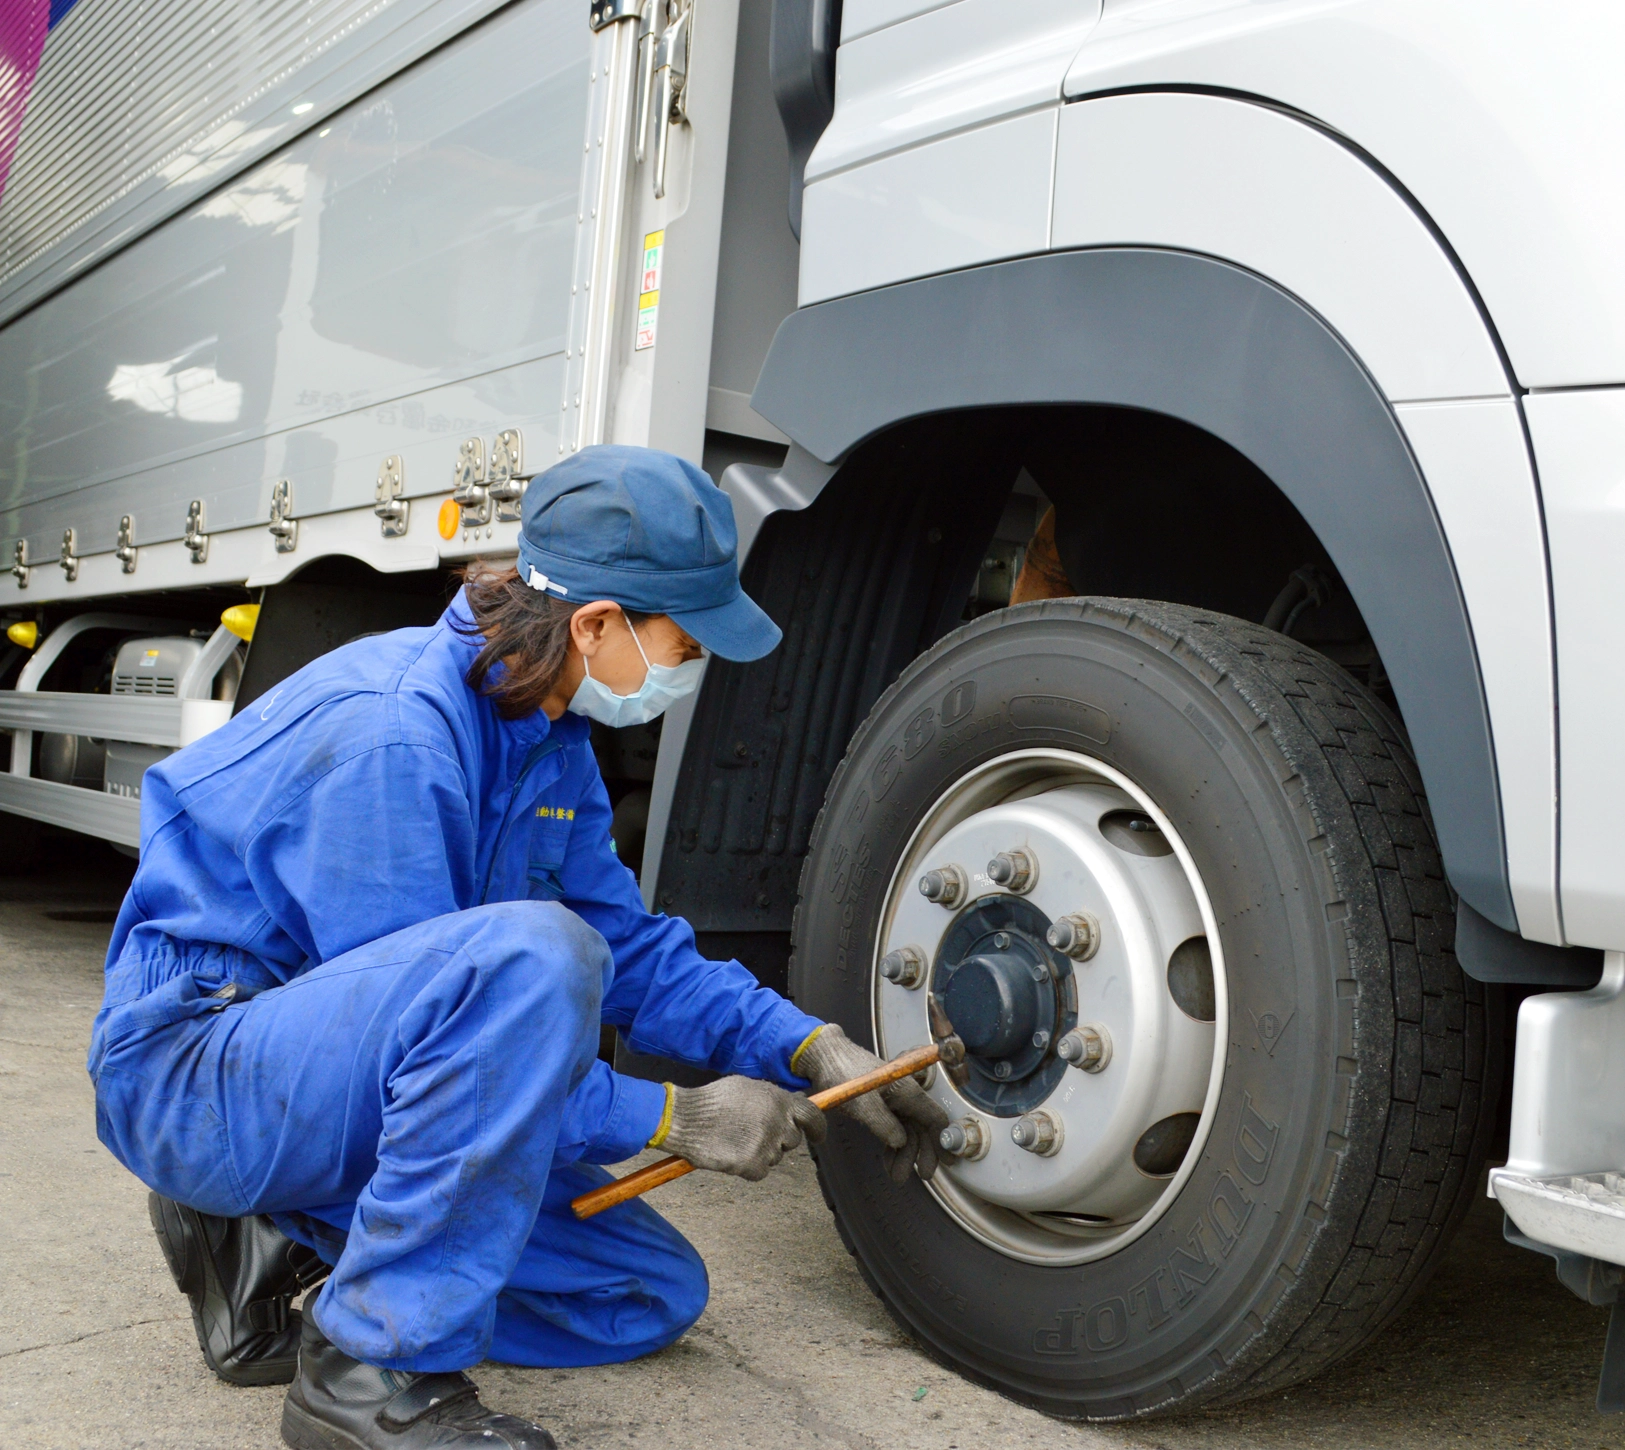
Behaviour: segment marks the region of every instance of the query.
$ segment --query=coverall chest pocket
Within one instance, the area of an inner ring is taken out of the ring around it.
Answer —
[[[569,837],[575,816],[575,807],[544,802],[534,806],[528,867],[528,898],[534,900],[561,900],[564,893],[560,874],[565,860]]]

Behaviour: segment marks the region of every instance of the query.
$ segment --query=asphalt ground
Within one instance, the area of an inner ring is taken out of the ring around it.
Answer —
[[[758,1186],[698,1173],[658,1191],[657,1206],[704,1252],[714,1285],[707,1313],[677,1345],[635,1365],[563,1372],[484,1365],[475,1372],[488,1404],[547,1423],[565,1450],[611,1447],[712,1450],[823,1446],[854,1450],[1122,1450],[1272,1447],[1562,1446],[1625,1450],[1625,1417],[1601,1418],[1591,1408],[1607,1313],[1578,1303],[1556,1284],[1548,1261],[1505,1245],[1493,1204],[1481,1201],[1421,1298],[1371,1347],[1308,1383],[1238,1408],[1128,1426],[1063,1425],[965,1382],[928,1360],[870,1294],[837,1237],[803,1153]],[[212,1378],[201,1361],[184,1301],[169,1281],[147,1223],[144,1188],[98,1145],[84,1058],[111,918],[130,866],[97,843],[61,843],[52,870],[0,881],[0,1447],[227,1447],[250,1450],[277,1446],[281,1389],[231,1389]]]

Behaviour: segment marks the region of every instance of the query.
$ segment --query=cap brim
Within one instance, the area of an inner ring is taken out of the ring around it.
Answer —
[[[782,640],[782,631],[748,595],[741,592],[726,604],[693,611],[669,611],[669,616],[706,649],[722,659],[738,662],[754,661],[770,653]]]

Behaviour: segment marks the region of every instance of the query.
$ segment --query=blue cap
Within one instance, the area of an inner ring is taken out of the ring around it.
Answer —
[[[518,567],[521,578],[534,587],[581,605],[605,598],[637,612],[668,615],[705,648],[727,660],[750,661],[768,654],[782,639],[780,628],[741,590],[737,566],[737,535],[731,500],[697,467],[674,455],[638,446],[602,445],[586,448],[530,480],[523,497]]]

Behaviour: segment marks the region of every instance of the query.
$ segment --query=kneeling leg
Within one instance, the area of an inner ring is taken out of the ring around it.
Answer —
[[[699,1318],[709,1295],[706,1267],[697,1252],[666,1220],[641,1201],[628,1202],[580,1222],[568,1207],[572,1198],[611,1180],[604,1169],[580,1163],[552,1168],[542,1206],[516,1270],[499,1296],[491,1359],[529,1366],[569,1367],[621,1362],[647,1355],[675,1341]]]

